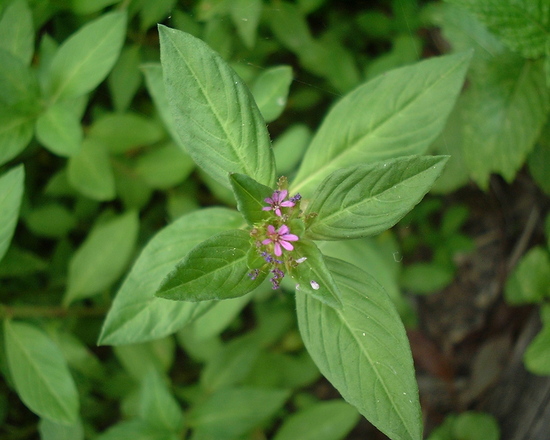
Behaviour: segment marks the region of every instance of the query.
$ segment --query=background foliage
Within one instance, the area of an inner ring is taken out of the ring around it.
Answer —
[[[174,120],[163,84],[157,22],[202,39],[236,70],[235,81],[247,83],[269,128],[277,171],[264,156],[241,171],[268,185],[281,173],[295,178],[295,188],[308,197],[327,172],[350,165],[429,151],[452,156],[432,192],[447,197],[470,185],[489,190],[492,173],[511,183],[519,173],[531,176],[545,194],[550,194],[550,10],[544,0],[485,0],[342,2],[327,0],[196,0],[54,1],[8,0],[0,4],[0,314],[4,321],[0,365],[4,381],[0,386],[0,435],[8,439],[177,439],[189,433],[193,439],[295,438],[344,439],[360,419],[356,409],[332,393],[327,400],[318,393],[327,360],[315,358],[318,368],[305,349],[315,343],[299,335],[293,296],[263,287],[253,294],[217,303],[170,303],[152,296],[161,278],[194,246],[215,234],[244,226],[227,181],[220,177],[243,143],[269,147],[270,139],[248,129],[233,133],[227,157],[199,161],[175,127],[186,123],[194,140],[205,135],[192,120]],[[464,206],[443,204],[443,198],[429,198],[402,221],[414,231],[403,238],[391,231],[345,243],[322,242],[322,252],[349,262],[377,278],[409,328],[419,323],[410,293],[427,294],[451,284],[456,268],[454,257],[475,247],[460,230],[470,214]],[[550,344],[548,241],[542,241],[523,257],[506,282],[505,297],[511,304],[539,304],[544,327],[525,353],[526,366],[536,374],[549,374]],[[388,112],[358,113],[348,136],[355,148],[343,155],[339,135],[319,127],[325,115],[335,124],[366,95]],[[434,438],[453,439],[475,430],[477,413],[447,420]],[[382,127],[366,136],[374,147],[367,158],[354,131],[366,126]],[[403,266],[397,263],[423,246],[432,249],[431,259]],[[343,300],[350,301],[355,276],[344,263],[330,263],[350,287]],[[247,96],[235,96],[218,105],[239,102],[239,111],[258,121]],[[321,239],[333,225],[327,221],[311,230]],[[297,318],[312,333],[321,331],[305,315]],[[432,125],[426,124],[426,115],[437,110],[442,116]],[[325,308],[326,319],[339,321],[333,309]],[[459,80],[471,55],[462,91]],[[413,128],[402,127],[400,118],[414,121]],[[393,113],[403,102],[412,104],[401,113]],[[430,57],[451,54],[437,65]],[[333,194],[317,200],[319,211]],[[391,70],[402,67],[410,74],[398,76]],[[432,90],[424,96],[416,93],[421,86]],[[203,78],[214,88],[218,78]],[[407,148],[392,152],[392,146],[407,144]],[[179,101],[199,98],[183,94]],[[338,344],[327,335],[327,345]],[[168,93],[181,93],[177,85]]]

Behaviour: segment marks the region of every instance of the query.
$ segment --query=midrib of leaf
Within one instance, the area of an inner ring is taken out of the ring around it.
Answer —
[[[95,49],[89,51],[87,56],[79,63],[76,66],[66,77],[66,81],[60,85],[57,91],[50,99],[51,104],[52,103],[56,102],[59,97],[68,85],[78,73],[83,65],[93,56],[100,50],[105,50],[102,46],[105,40],[110,37],[113,32],[117,30],[116,26],[111,26],[110,31],[104,34],[104,38],[100,39],[99,43],[95,47]]]
[[[384,125],[404,111],[411,105],[427,93],[430,93],[431,89],[461,66],[463,63],[457,63],[453,68],[442,74],[438,80],[433,82],[426,88],[412,98],[402,106],[400,110],[391,114],[382,120],[369,132],[357,139],[354,144],[332,157],[330,161],[322,166],[315,172],[311,174],[304,180],[295,187],[293,189],[294,192],[299,192],[298,190],[318,175],[325,172],[325,170],[334,168],[334,163],[343,159],[350,154],[361,148],[360,145],[364,140],[374,136],[378,130],[382,129]]]
[[[41,374],[42,370],[34,362],[30,362],[33,358],[30,353],[30,351],[25,350],[25,345],[20,342],[19,338],[13,337],[15,336],[13,330],[10,330],[12,342],[15,342],[20,349],[20,352],[26,356],[28,363],[32,368],[38,378],[39,377],[50,393],[51,396],[57,396],[54,391],[54,388],[51,387],[49,382],[45,379],[48,377]],[[70,414],[70,410],[62,404],[64,399],[59,400],[58,398],[54,399],[63,410],[66,416]]]
[[[417,174],[408,178],[389,188],[381,192],[372,195],[368,198],[363,199],[336,212],[323,218],[320,222],[321,224],[325,222],[325,220],[331,220],[336,221],[340,217],[345,215],[349,213],[351,214],[351,210],[362,205],[367,205],[373,201],[378,199],[382,195],[389,193],[391,194],[391,190],[397,187],[402,186],[406,186],[405,183],[413,180],[420,175],[426,172],[426,168],[424,170]],[[313,227],[315,223],[311,225]]]
[[[346,319],[344,319],[343,312],[335,310],[341,321],[343,326],[344,326],[360,348],[361,353],[362,352],[374,371],[378,380],[382,387],[385,393],[389,400],[393,402],[392,396],[381,377],[375,362],[374,363],[372,359],[369,354],[364,348],[360,341],[353,331],[352,327],[348,323]],[[415,438],[414,434],[410,430],[406,421],[398,406],[394,405],[394,408],[407,432],[408,432],[411,439]],[[347,287],[352,290],[358,294],[358,296],[363,296],[363,294],[348,284]]]
[[[247,174],[251,176],[255,175],[253,171],[249,169],[247,165],[249,163],[245,159],[239,152],[234,143],[233,137],[231,136],[229,131],[218,112],[215,105],[214,105],[200,80],[200,77],[186,60],[184,53],[178,47],[170,35],[172,45],[176,50],[193,76],[200,89],[202,95],[207,102],[210,109],[214,115],[218,123],[232,147],[232,151],[239,159],[240,163],[247,172]],[[228,86],[225,81],[223,84],[224,88]],[[219,61],[214,59],[215,64],[218,65]],[[218,70],[223,73],[223,68]],[[221,74],[223,78],[225,75]]]

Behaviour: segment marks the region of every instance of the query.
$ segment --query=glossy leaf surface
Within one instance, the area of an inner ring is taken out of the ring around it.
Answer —
[[[79,402],[76,387],[61,353],[58,348],[45,333],[28,324],[6,320],[4,324],[5,343],[8,365],[17,391],[21,399],[32,411],[41,416],[62,424],[72,424],[77,421],[79,409]]]
[[[251,245],[250,235],[248,231],[238,229],[221,232],[198,245],[173,269],[162,282],[155,295],[163,298],[184,301],[200,301],[225,299],[239,297],[251,291],[259,285],[266,276],[259,276],[253,281],[249,276],[250,272],[247,255]]]
[[[378,284],[366,273],[348,263],[328,258],[328,266],[342,294],[343,310],[336,310],[320,302],[310,295],[296,295],[298,320],[301,335],[310,354],[322,373],[339,391],[344,399],[356,407],[358,411],[379,429],[394,440],[420,440],[422,436],[422,420],[412,358],[405,330],[390,299]]]
[[[166,91],[174,117],[178,135],[197,164],[222,185],[229,186],[227,175],[231,172],[246,174],[264,185],[272,186],[275,179],[275,167],[268,134],[262,117],[250,93],[242,81],[220,56],[211,49],[202,41],[186,33],[160,26],[161,60]]]
[[[317,214],[312,220],[307,232],[308,237],[315,240],[330,240],[356,238],[377,234],[393,226],[423,198],[441,172],[448,158],[443,155],[433,157],[409,157],[342,169],[334,172],[322,182],[306,210],[306,214],[313,213]]]
[[[416,64],[394,70],[372,80],[350,92],[336,104],[328,114],[312,141],[306,153],[292,187],[292,192],[300,192],[305,198],[310,197],[317,185],[332,172],[341,168],[414,154],[422,154],[441,131],[460,91],[471,54],[468,52],[426,60]]]
[[[141,253],[114,299],[113,305],[107,316],[98,343],[116,345],[140,342],[159,338],[174,332],[197,315],[211,307],[212,303],[172,302],[154,296],[155,292],[162,280],[191,249],[204,240],[222,231],[240,227],[243,223],[241,215],[235,211],[221,208],[210,208],[185,215],[161,230],[151,239]]]

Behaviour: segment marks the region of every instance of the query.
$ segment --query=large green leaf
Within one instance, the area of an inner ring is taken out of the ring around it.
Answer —
[[[6,320],[4,324],[5,338],[5,345],[9,369],[17,392],[22,400],[32,411],[41,416],[62,424],[74,424],[78,418],[79,406],[78,393],[66,363],[59,349],[47,335],[33,326],[23,323]]]
[[[339,260],[328,259],[327,263],[342,294],[343,310],[334,310],[309,295],[296,294],[298,322],[303,340],[310,354],[322,373],[337,388],[344,398],[380,430],[394,440],[420,440],[422,436],[422,420],[412,358],[405,330],[391,301],[381,287],[366,273],[352,265]]]
[[[533,147],[547,118],[550,105],[550,91],[546,86],[542,62],[525,61],[513,56],[494,58],[487,69],[483,81],[474,82],[464,96],[464,104],[462,108],[463,128],[463,147],[465,160],[472,178],[483,188],[487,187],[490,174],[494,172],[500,173],[506,180],[511,181]]]
[[[143,379],[141,384],[139,412],[141,418],[154,426],[167,431],[177,432],[181,430],[183,425],[183,418],[182,411],[177,401],[171,393],[164,379],[156,369],[150,369]]]
[[[82,129],[79,118],[72,109],[60,102],[49,107],[36,121],[36,135],[39,141],[49,150],[55,154],[63,156],[74,156],[79,152],[82,142],[83,136]]]
[[[166,90],[179,136],[190,154],[203,169],[221,184],[229,186],[227,175],[231,172],[246,174],[264,185],[275,186],[275,166],[269,138],[263,119],[249,91],[242,81],[221,57],[200,40],[186,33],[160,26],[161,59]]]
[[[17,112],[13,109],[0,107],[0,144],[3,148],[0,148],[0,165],[4,164],[16,156],[25,149],[33,137],[34,129],[34,117]]]
[[[110,287],[122,274],[128,263],[133,251],[137,238],[139,223],[138,217],[136,212],[131,211],[125,214],[101,223],[93,228],[81,246],[74,254],[69,264],[67,287],[64,303],[68,304],[73,301],[94,295]]]
[[[423,154],[442,129],[460,91],[471,53],[461,53],[427,60],[414,65],[394,70],[376,78],[350,92],[330,111],[310,144],[292,187],[292,192],[298,192],[309,198],[317,185],[332,172],[344,167],[415,154]]]
[[[0,19],[0,48],[6,50],[19,58],[26,65],[30,64],[34,51],[34,30],[31,10],[25,0],[15,0],[10,3],[4,11]]]
[[[126,33],[126,12],[113,12],[104,15],[80,28],[76,33],[71,36],[61,45],[51,61],[46,77],[46,89],[51,101],[55,101],[61,98],[77,97],[92,90],[106,77],[118,58]]]
[[[285,390],[253,388],[242,388],[225,388],[217,391],[192,409],[189,414],[189,423],[196,431],[218,440],[233,439],[244,434],[258,425],[281,408],[290,393]]]
[[[550,375],[550,304],[546,304],[541,307],[540,313],[543,325],[542,329],[530,343],[524,354],[524,360],[526,368],[531,372],[538,375]]]
[[[90,138],[99,140],[105,144],[111,153],[119,154],[124,153],[133,148],[137,148],[153,144],[163,139],[165,135],[161,125],[152,119],[135,113],[128,112],[126,113],[108,113],[97,119],[90,128],[88,134]]]
[[[21,59],[1,48],[0,49],[0,103],[9,106],[22,103],[21,108],[29,107],[30,112],[36,111],[40,109],[40,105],[37,103],[39,94],[39,89],[36,74],[29,66],[25,65]]]
[[[505,43],[513,50],[519,52],[525,57],[530,58],[539,57],[545,54],[547,42],[550,38],[550,10],[547,0],[448,0],[446,1],[465,8],[471,12]]]
[[[229,178],[237,204],[238,209],[249,224],[257,223],[269,219],[273,213],[263,210],[264,207],[268,206],[264,199],[271,197],[273,193],[273,189],[257,182],[248,176],[242,174],[234,173],[229,176]]]
[[[88,138],[83,141],[80,151],[76,155],[71,157],[68,162],[68,179],[71,185],[82,194],[92,199],[100,201],[111,200],[116,197],[114,176],[109,156],[106,147],[102,142],[92,138]]]
[[[283,111],[286,105],[290,86],[293,78],[292,69],[290,66],[279,66],[268,69],[261,73],[255,81],[251,90],[265,121],[269,123],[278,118]]]
[[[172,138],[182,150],[187,151],[186,146],[178,135],[172,113],[170,110],[169,102],[166,93],[163,79],[162,68],[161,64],[151,63],[141,65],[141,70],[143,71],[148,92],[149,92],[161,119]]]
[[[238,212],[221,208],[209,208],[185,215],[163,229],[154,236],[143,250],[120,289],[107,316],[98,343],[116,345],[142,342],[162,337],[174,332],[197,315],[211,307],[212,303],[175,302],[155,297],[154,293],[162,280],[185,255],[195,246],[220,231],[241,227],[244,221]]]
[[[517,266],[509,276],[506,282],[505,289],[505,296],[506,300],[509,304],[518,305],[533,303],[540,303],[546,298],[550,298],[550,257],[547,250],[540,246],[536,246],[529,250],[522,258]]]
[[[334,400],[316,403],[303,410],[289,416],[278,431],[273,440],[341,440],[350,431],[359,419],[357,410],[342,400]]]
[[[257,29],[263,9],[263,0],[235,0],[231,2],[231,17],[239,35],[242,40],[249,49],[253,49],[255,42],[257,33]]]
[[[255,280],[249,277],[250,270],[248,266],[248,252],[251,247],[251,240],[249,232],[241,229],[235,229],[221,232],[199,244],[188,253],[165,278],[157,290],[156,295],[167,299],[185,301],[201,301],[226,299],[240,297],[256,288],[265,279],[265,274],[260,274]]]
[[[24,167],[21,165],[0,176],[0,261],[3,258],[10,244],[18,219],[20,207],[24,189]]]
[[[370,164],[356,166],[335,171],[322,182],[306,210],[306,214],[315,213],[307,232],[308,237],[315,240],[331,240],[357,238],[377,234],[393,226],[423,198],[441,172],[448,158],[444,156],[432,157],[409,157]]]
[[[293,280],[297,283],[296,290],[303,294],[311,295],[320,301],[334,308],[338,309],[342,309],[342,301],[339,289],[326,265],[324,257],[313,241],[303,239],[293,243],[294,247],[292,254],[295,260],[300,262],[293,268],[291,273]]]

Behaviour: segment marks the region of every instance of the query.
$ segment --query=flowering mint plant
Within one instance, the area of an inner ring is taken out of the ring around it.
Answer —
[[[329,113],[311,142],[293,179],[276,178],[276,164],[263,116],[247,87],[223,59],[200,40],[188,34],[160,26],[162,75],[171,112],[164,119],[179,144],[206,173],[233,193],[238,209],[206,208],[184,216],[160,231],[143,251],[117,295],[103,328],[99,343],[116,345],[141,342],[169,335],[206,313],[213,313],[228,298],[249,298],[266,285],[294,295],[301,338],[319,369],[351,404],[391,439],[422,439],[422,422],[412,359],[403,325],[389,297],[372,277],[355,265],[322,254],[321,241],[354,239],[380,233],[392,226],[422,199],[443,169],[448,157],[422,155],[442,130],[462,85],[470,54],[458,54],[425,61],[380,76],[347,94]]]

